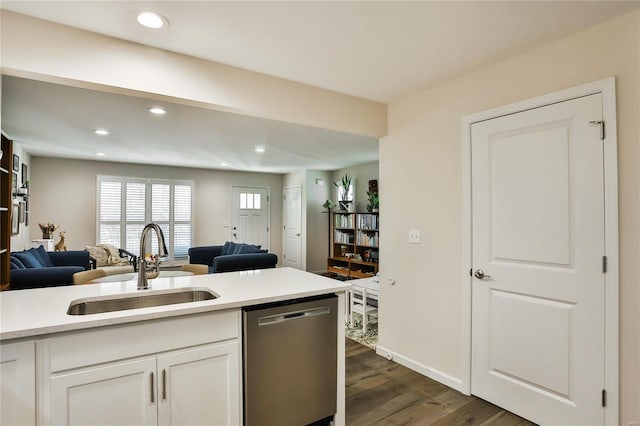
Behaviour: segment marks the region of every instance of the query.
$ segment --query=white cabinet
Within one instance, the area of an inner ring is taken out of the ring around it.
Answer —
[[[154,375],[156,368],[156,358],[147,358],[108,365],[103,367],[85,369],[57,376],[51,379],[50,391],[51,411],[50,416],[51,424],[87,426],[92,425],[157,425],[157,408],[152,399],[151,385],[155,386]]]
[[[160,354],[156,357],[139,359],[79,370],[55,376],[51,380],[51,424],[86,426],[93,425],[197,425],[201,424],[224,425],[239,424],[239,387],[238,342],[225,342],[186,350]]]
[[[158,356],[159,388],[158,396],[159,402],[159,424],[176,426],[185,425],[235,425],[240,423],[240,403],[239,360],[238,342],[226,342]]]
[[[46,251],[54,251],[55,247],[54,239],[35,239],[37,240],[32,240],[31,239],[30,244],[32,248],[37,248],[42,245]]]
[[[35,410],[36,392],[35,387],[36,383],[35,376],[35,342],[30,341],[14,344],[4,344],[0,346],[0,425],[35,425]]]
[[[53,337],[48,341],[49,353],[49,396],[45,416],[50,424],[61,425],[213,425],[239,425],[241,421],[241,380],[239,340],[240,311],[221,312],[170,318],[96,329]]]

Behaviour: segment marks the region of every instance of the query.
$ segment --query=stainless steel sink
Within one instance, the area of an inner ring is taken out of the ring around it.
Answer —
[[[218,296],[207,290],[190,288],[185,288],[168,292],[149,293],[137,295],[129,295],[115,298],[111,297],[104,297],[92,299],[84,299],[72,301],[67,312],[68,315],[84,315],[150,307],[210,300],[217,298]]]

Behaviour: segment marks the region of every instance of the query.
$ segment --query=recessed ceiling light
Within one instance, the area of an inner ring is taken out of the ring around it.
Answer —
[[[221,167],[226,167],[229,165],[226,163],[221,163]]]
[[[105,156],[105,153],[99,152],[95,154],[97,155],[95,156]]]
[[[146,11],[138,14],[137,21],[142,25],[148,28],[156,29],[161,28],[168,23],[167,19],[162,16],[158,14],[153,12]]]
[[[258,153],[263,153],[265,152],[265,148],[260,146],[256,146],[258,147],[255,147],[254,151]]]
[[[94,132],[95,134],[102,135],[108,135],[110,134],[109,131],[108,131],[104,129],[95,129]]]
[[[164,115],[166,112],[166,110],[161,107],[151,107],[147,110],[151,113],[157,115]]]

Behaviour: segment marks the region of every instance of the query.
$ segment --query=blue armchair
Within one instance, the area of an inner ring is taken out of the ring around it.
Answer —
[[[260,246],[228,242],[223,245],[193,247],[189,249],[189,264],[204,264],[209,266],[209,273],[216,273],[271,268],[275,268],[278,261],[277,255],[260,249]]]
[[[48,252],[42,246],[19,252],[12,252],[10,258],[10,289],[22,289],[69,285],[73,285],[73,274],[90,268],[89,253],[85,251]]]

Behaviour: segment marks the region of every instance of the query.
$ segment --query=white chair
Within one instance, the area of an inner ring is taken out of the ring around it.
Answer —
[[[349,322],[351,327],[353,327],[353,313],[360,314],[362,317],[362,326],[363,334],[367,332],[368,328],[368,324],[371,315],[378,315],[378,309],[377,305],[378,299],[378,290],[367,283],[367,285],[363,285],[354,281],[349,297]],[[375,301],[375,305],[371,302]]]

